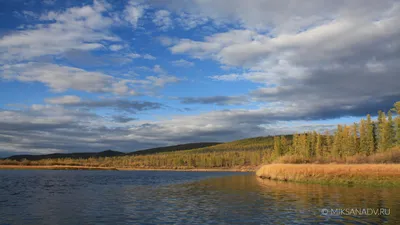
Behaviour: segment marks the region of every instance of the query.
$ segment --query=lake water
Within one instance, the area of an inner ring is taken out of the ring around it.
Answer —
[[[179,172],[135,171],[63,171],[41,170],[0,170],[0,224],[69,224],[227,224],[307,224],[312,223],[345,224],[400,224],[400,190],[395,188],[382,188],[350,187],[291,183],[262,180],[250,173],[218,172]],[[382,207],[387,211],[375,212]],[[354,209],[365,209],[356,213]]]

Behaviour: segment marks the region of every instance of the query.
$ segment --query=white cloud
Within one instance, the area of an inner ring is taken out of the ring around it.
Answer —
[[[311,0],[306,2],[299,0],[283,0],[279,1],[269,0],[250,0],[246,1],[238,0],[230,0],[208,1],[189,0],[184,2],[166,1],[163,2],[169,9],[179,13],[202,18],[209,18],[215,24],[225,24],[239,26],[246,29],[265,31],[272,32],[273,34],[284,33],[296,33],[314,26],[318,26],[332,19],[339,17],[353,18],[374,17],[397,2],[396,0],[384,0],[380,1],[370,0],[359,0],[343,1],[339,3],[327,0]],[[191,21],[183,16],[184,20]]]
[[[189,30],[204,24],[208,22],[209,20],[209,18],[202,15],[195,14],[191,13],[181,12],[176,19],[177,23],[179,23],[185,30]]]
[[[163,46],[171,46],[179,42],[179,39],[165,36],[162,36],[157,38]]]
[[[142,58],[150,60],[154,60],[157,58],[149,54],[146,54],[142,56],[144,57]]]
[[[145,6],[140,4],[133,0],[130,0],[126,6],[124,12],[124,20],[125,20],[131,24],[134,29],[136,29],[138,25],[139,20],[144,14],[146,8]]]
[[[160,65],[156,65],[153,67],[153,71],[156,73],[165,73],[165,72]]]
[[[112,45],[108,47],[111,49],[109,50],[114,51],[118,51],[124,48],[123,47],[122,45]]]
[[[45,63],[26,63],[24,64],[16,64],[0,66],[0,78],[7,80],[16,80],[22,82],[40,82],[46,85],[54,92],[64,92],[71,89],[76,90],[95,93],[112,93],[118,95],[138,95],[137,90],[151,90],[157,87],[157,88],[164,87],[166,84],[178,82],[180,79],[174,76],[168,74],[157,64],[152,70],[160,75],[154,76],[147,76],[142,79],[121,79],[99,72],[94,72],[72,67],[58,65]],[[71,100],[71,96],[64,100]]]
[[[140,54],[135,53],[131,53],[126,55],[128,56],[128,57],[133,59],[138,58],[142,57],[141,56]]]
[[[175,83],[179,81],[180,79],[174,76],[164,75],[161,75],[157,76],[147,76],[146,79],[152,82],[153,85],[157,87],[164,87],[166,84],[171,83]]]
[[[212,76],[213,80],[234,81],[247,80],[265,85],[250,93],[257,101],[276,102],[285,102],[286,104],[307,105],[317,111],[324,112],[325,117],[333,117],[345,115],[359,115],[367,113],[373,113],[378,109],[390,107],[393,102],[400,97],[400,87],[398,82],[390,82],[400,79],[398,72],[400,63],[399,49],[400,45],[400,28],[398,24],[400,20],[400,3],[393,1],[372,2],[368,5],[355,0],[322,9],[334,16],[328,19],[320,19],[319,2],[314,5],[310,3],[297,5],[298,2],[294,1],[292,10],[301,14],[306,13],[304,17],[300,17],[295,21],[288,19],[284,21],[278,14],[287,15],[288,12],[277,11],[276,18],[268,18],[276,13],[269,14],[270,8],[260,17],[266,17],[264,29],[269,27],[270,31],[254,29],[257,24],[250,22],[250,15],[244,15],[241,7],[233,16],[243,19],[243,28],[239,30],[233,30],[204,37],[202,41],[183,39],[169,48],[173,54],[187,54],[194,58],[207,59],[212,59],[224,66],[240,67],[243,72]],[[261,8],[269,4],[273,9],[274,3],[259,2]],[[256,1],[250,1],[248,7],[253,7]],[[234,1],[228,6],[242,3]],[[217,4],[213,9],[220,10]],[[365,102],[378,102],[373,105]]]
[[[46,103],[55,104],[62,104],[60,105],[66,104],[70,104],[79,103],[81,101],[80,97],[71,95],[66,95],[64,96],[57,97],[51,98],[46,98],[45,101]]]
[[[182,59],[178,60],[172,61],[172,63],[174,66],[185,67],[190,67],[194,66],[194,63],[186,60],[185,59]]]
[[[286,77],[299,78],[305,78],[305,69],[318,65],[329,64],[337,58],[352,55],[357,56],[356,52],[350,49],[364,49],[372,46],[376,46],[377,42],[385,38],[393,40],[400,35],[400,28],[396,25],[399,20],[400,7],[396,6],[385,11],[381,11],[381,16],[378,22],[376,21],[376,11],[373,16],[364,18],[345,18],[334,20],[324,24],[310,28],[302,32],[294,34],[283,34],[271,37],[269,34],[261,34],[257,32],[249,30],[233,30],[223,33],[215,34],[204,38],[204,41],[196,41],[185,39],[181,39],[179,43],[174,45],[170,49],[172,53],[185,53],[197,58],[210,58],[218,61],[224,65],[249,68],[255,72],[260,72],[264,74],[266,79],[272,79],[279,80]],[[247,74],[241,77],[252,77]],[[372,64],[368,64],[370,69]]]
[[[169,11],[165,10],[158,10],[154,15],[153,21],[160,29],[165,31],[173,27],[173,22],[170,16],[171,16]]]
[[[16,31],[4,36],[0,40],[0,58],[3,62],[19,60],[28,60],[36,57],[48,55],[57,55],[72,50],[90,50],[103,48],[103,41],[119,41],[119,38],[109,33],[108,29],[113,23],[111,19],[102,15],[106,8],[102,3],[95,1],[93,5],[88,5],[80,7],[73,7],[61,12],[51,11],[39,17],[42,23],[31,26],[27,29]]]
[[[55,92],[63,92],[69,89],[71,89],[89,92],[110,92],[116,94],[134,94],[136,93],[127,86],[128,80],[120,80],[108,75],[98,72],[90,72],[82,69],[71,67],[52,64],[27,63],[23,64],[5,65],[0,67],[2,77],[9,80],[17,80],[23,82],[41,82],[45,84]]]
[[[199,58],[212,58],[226,65],[241,66],[253,66],[261,61],[267,60],[272,57],[276,58],[282,56],[291,58],[306,54],[310,55],[314,58],[321,58],[324,60],[329,60],[339,54],[346,54],[350,46],[353,48],[359,48],[367,46],[376,41],[386,37],[393,37],[399,34],[400,30],[397,25],[399,8],[398,4],[391,7],[386,8],[378,7],[382,10],[363,17],[346,17],[338,18],[334,20],[326,21],[322,24],[314,25],[300,32],[292,33],[279,33],[275,35],[267,34],[245,29],[239,30],[233,30],[223,33],[218,33],[204,38],[204,41],[195,41],[187,39],[181,39],[179,43],[170,48],[171,52],[176,53],[186,53]]]
[[[220,75],[210,76],[211,79],[221,81],[236,81],[241,80],[243,79],[243,75],[237,74],[228,74],[224,75]]]
[[[132,59],[141,58],[149,60],[154,60],[157,58],[149,54],[146,54],[142,55],[137,53],[128,53],[130,54],[126,54],[126,56]]]

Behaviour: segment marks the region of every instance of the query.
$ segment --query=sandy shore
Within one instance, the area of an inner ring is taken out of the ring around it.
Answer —
[[[363,184],[377,186],[400,186],[400,164],[268,164],[270,165],[265,165],[256,171],[256,175],[261,178],[285,181],[290,181],[314,183],[341,184]]]
[[[191,171],[216,172],[221,171],[244,172],[253,172],[256,170],[253,168],[198,168],[188,169],[186,168],[179,168],[175,169],[169,168],[130,168],[108,167],[100,167],[78,166],[65,166],[61,165],[47,166],[40,166],[32,165],[34,166],[22,165],[0,165],[0,169],[20,169],[53,170],[107,170],[130,171]]]

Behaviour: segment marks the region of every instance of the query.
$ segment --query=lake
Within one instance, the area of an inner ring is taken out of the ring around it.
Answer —
[[[0,224],[130,224],[307,224],[311,223],[348,224],[400,224],[400,191],[396,188],[351,187],[279,182],[259,179],[252,173],[218,172],[135,171],[91,171],[21,170],[0,170]]]

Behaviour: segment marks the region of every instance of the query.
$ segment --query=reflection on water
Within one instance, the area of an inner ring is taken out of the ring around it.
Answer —
[[[252,174],[230,173],[200,172],[102,171],[0,171],[0,224],[108,224],[158,224],[162,223],[183,224],[302,224],[311,222],[349,224],[400,224],[400,194],[396,188],[369,188],[328,186],[279,182],[259,179]],[[390,216],[357,216],[321,215],[321,209],[349,208],[390,208]]]

